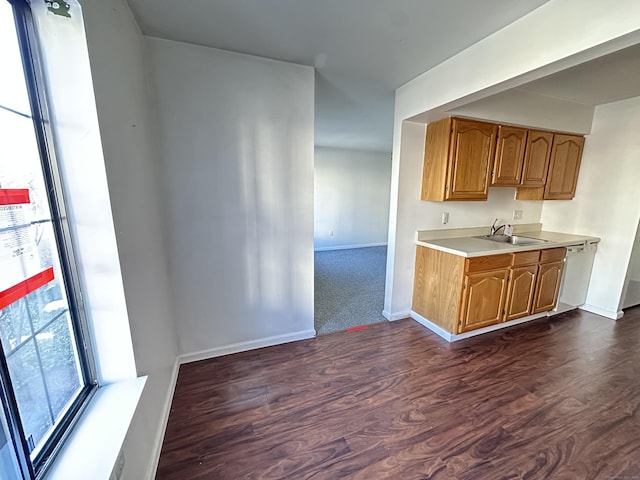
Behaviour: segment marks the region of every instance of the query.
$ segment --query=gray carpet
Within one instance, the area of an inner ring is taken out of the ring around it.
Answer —
[[[317,334],[321,334],[338,331],[357,326],[385,321],[381,313],[383,308],[386,265],[386,246],[315,252],[315,327]]]

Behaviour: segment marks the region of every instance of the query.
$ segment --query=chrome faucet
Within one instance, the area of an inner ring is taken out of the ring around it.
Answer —
[[[493,223],[490,230],[490,234],[491,236],[496,235],[498,231],[506,226],[506,224],[501,225],[497,227],[495,225],[498,220],[497,218],[496,218]]]

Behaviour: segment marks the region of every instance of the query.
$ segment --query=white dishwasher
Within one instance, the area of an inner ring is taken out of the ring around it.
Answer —
[[[567,251],[558,302],[556,307],[553,313],[560,313],[577,308],[585,303],[595,256],[597,249],[597,241],[586,241],[578,244],[567,246]]]

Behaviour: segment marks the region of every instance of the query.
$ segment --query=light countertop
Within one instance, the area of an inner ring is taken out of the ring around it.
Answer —
[[[517,236],[530,237],[544,240],[548,242],[528,245],[513,245],[509,243],[502,243],[470,236],[462,236],[449,238],[421,239],[423,236],[419,234],[415,244],[465,257],[473,257],[513,252],[537,250],[565,246],[578,245],[588,243],[599,242],[601,238],[538,230],[518,231]]]

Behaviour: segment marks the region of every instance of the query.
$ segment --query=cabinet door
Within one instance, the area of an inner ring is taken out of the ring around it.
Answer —
[[[445,187],[448,181],[447,174],[452,131],[452,118],[448,117],[439,121],[428,124],[426,132],[421,195],[421,200],[434,201],[444,201],[446,197]]]
[[[521,185],[527,187],[544,187],[546,182],[554,134],[549,132],[531,130],[528,134],[525,153]]]
[[[494,154],[497,125],[483,122],[453,119],[450,155],[449,160],[448,180],[445,190],[447,200],[486,200],[489,180],[489,171]]]
[[[499,126],[493,170],[491,176],[491,184],[498,186],[516,186],[520,185],[524,158],[527,134],[527,130],[523,128]]]
[[[513,320],[530,314],[534,295],[538,265],[527,266],[514,268],[510,271],[509,282],[509,287],[505,307],[505,311],[504,321]]]
[[[508,269],[470,274],[466,276],[463,292],[461,318],[459,324],[458,333],[475,329],[499,323],[503,315],[503,307],[507,289]]]
[[[552,309],[556,306],[562,274],[564,262],[560,261],[555,263],[541,264],[539,267],[533,306],[531,314],[553,310]]]
[[[575,193],[578,175],[584,143],[584,137],[571,135],[566,135],[556,134],[554,140],[549,167],[549,171],[544,192],[544,199],[572,199]]]

